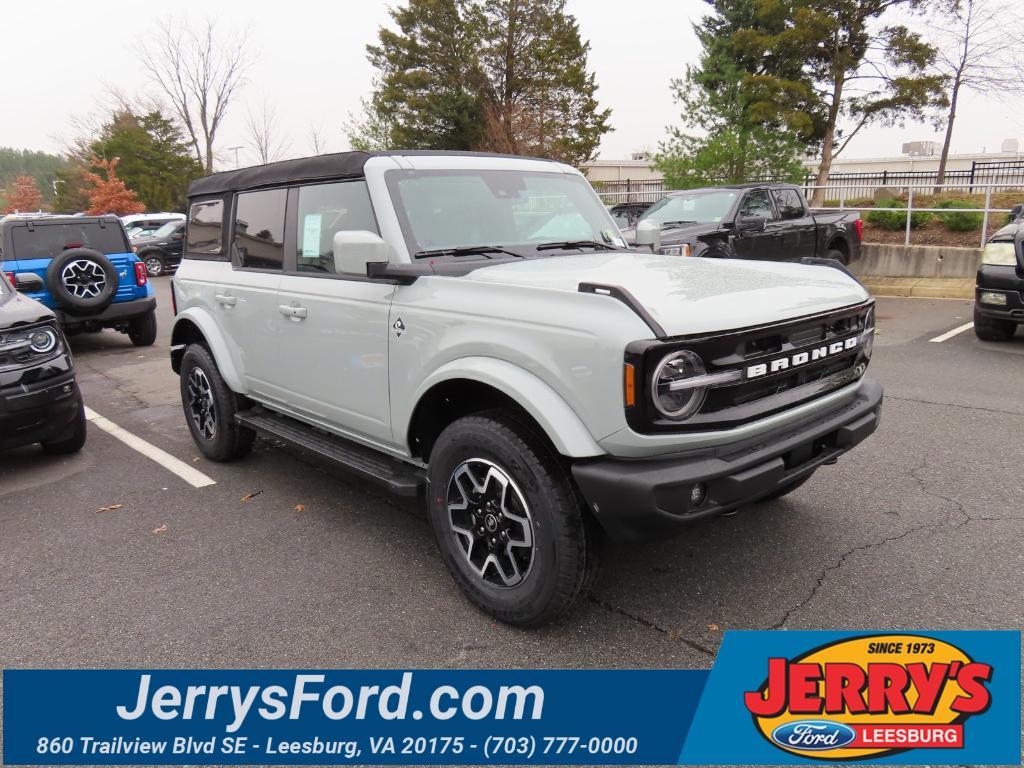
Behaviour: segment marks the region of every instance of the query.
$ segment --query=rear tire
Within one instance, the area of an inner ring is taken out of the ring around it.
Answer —
[[[826,250],[824,258],[838,261],[840,263],[846,265],[847,263],[847,258],[843,252],[837,249],[834,248]]]
[[[151,311],[143,315],[133,319],[129,322],[128,335],[133,344],[139,347],[150,346],[155,342],[157,334],[157,323],[155,311]]]
[[[209,459],[219,462],[231,461],[242,457],[250,452],[256,435],[254,431],[238,426],[234,417],[244,402],[243,398],[232,391],[222,377],[209,351],[202,345],[194,343],[187,347],[182,358],[180,372],[180,389],[183,408],[189,429],[198,448]]]
[[[46,442],[42,443],[43,449],[48,453],[56,455],[64,455],[79,452],[86,442],[87,432],[87,425],[84,404],[80,403],[75,422],[71,434],[63,440]]]
[[[978,339],[986,341],[1000,342],[1009,340],[1015,335],[1017,324],[1011,321],[991,318],[984,316],[975,306],[974,313],[974,330]]]
[[[165,273],[167,269],[164,257],[157,251],[144,254],[141,258],[146,268],[148,276],[152,278],[158,277]]]
[[[552,621],[567,612],[588,589],[598,569],[600,542],[598,529],[580,501],[562,458],[533,427],[511,409],[499,409],[461,418],[447,427],[439,436],[430,456],[428,495],[429,515],[437,544],[448,571],[472,603],[485,612],[506,623],[523,627],[536,627]]]

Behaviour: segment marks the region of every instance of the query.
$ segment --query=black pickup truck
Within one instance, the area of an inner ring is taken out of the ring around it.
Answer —
[[[637,228],[625,233],[628,242],[672,255],[788,261],[799,261],[806,257],[830,258],[848,264],[859,258],[863,224],[857,212],[813,210],[809,208],[801,190],[794,185],[755,183],[673,192],[646,210],[637,223]],[[651,227],[643,222],[656,223],[661,236],[651,243]]]

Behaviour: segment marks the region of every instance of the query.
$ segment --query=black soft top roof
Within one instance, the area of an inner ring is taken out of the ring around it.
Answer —
[[[540,160],[544,159],[490,153],[430,150],[406,150],[373,152],[354,151],[328,154],[282,161],[263,165],[216,173],[196,180],[190,184],[188,194],[190,198],[274,185],[330,179],[362,176],[366,160],[376,156],[480,156]]]

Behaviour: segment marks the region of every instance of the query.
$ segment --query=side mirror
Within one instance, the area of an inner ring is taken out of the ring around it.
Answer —
[[[17,291],[26,293],[44,291],[44,283],[41,277],[33,273],[16,273],[14,281],[14,286]]]
[[[640,246],[649,246],[652,252],[658,252],[661,242],[661,228],[659,223],[650,219],[639,220],[636,226],[635,241],[635,245]]]
[[[1024,212],[1024,204],[1016,204],[1011,210],[1011,218],[1015,220],[1021,217]]]
[[[370,231],[358,230],[356,231],[340,231],[334,234],[333,243],[335,270],[338,274],[349,274],[367,276],[368,264],[387,263],[391,261],[395,251],[378,235]]]
[[[738,220],[736,228],[738,232],[749,234],[762,232],[766,229],[767,218],[763,217],[746,217]]]
[[[179,241],[183,240],[184,236],[184,234],[179,232],[172,235],[171,238],[172,241]]]

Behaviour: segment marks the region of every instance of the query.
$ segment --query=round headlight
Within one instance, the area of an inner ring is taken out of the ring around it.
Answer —
[[[57,345],[57,335],[52,329],[41,329],[33,331],[29,337],[29,346],[31,351],[37,354],[44,354],[52,351]]]
[[[658,412],[667,418],[676,420],[688,418],[698,411],[706,397],[706,387],[687,386],[687,380],[704,375],[706,370],[702,360],[696,353],[686,350],[670,354],[659,363],[652,380],[652,400]]]

